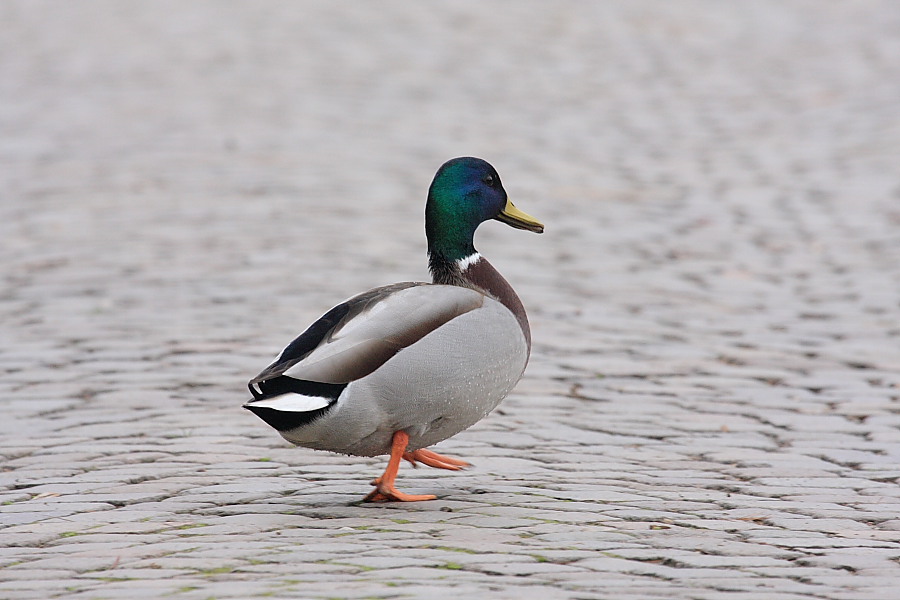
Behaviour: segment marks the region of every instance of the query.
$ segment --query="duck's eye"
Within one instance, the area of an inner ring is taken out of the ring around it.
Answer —
[[[493,186],[494,184],[494,179],[492,175],[486,175],[482,180],[485,184],[489,186]]]

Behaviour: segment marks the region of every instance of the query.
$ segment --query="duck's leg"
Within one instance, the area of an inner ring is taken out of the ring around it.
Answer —
[[[421,449],[411,452],[407,452],[403,454],[403,458],[411,463],[415,466],[420,462],[431,467],[457,471],[472,465],[468,462],[458,459],[442,455],[426,449]]]
[[[364,501],[374,502],[381,501],[421,501],[437,499],[435,495],[413,495],[400,492],[395,488],[395,480],[398,473],[400,462],[406,452],[409,440],[408,433],[399,431],[393,434],[391,452],[389,462],[383,475],[371,482],[376,488],[365,497]]]

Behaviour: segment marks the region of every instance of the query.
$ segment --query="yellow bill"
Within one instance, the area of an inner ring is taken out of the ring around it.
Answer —
[[[515,207],[511,201],[507,200],[506,206],[495,219],[498,220],[515,228],[527,230],[538,233],[543,233],[544,229],[544,225],[533,217]]]

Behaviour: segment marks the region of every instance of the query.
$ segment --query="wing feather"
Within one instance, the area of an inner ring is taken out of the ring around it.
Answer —
[[[472,289],[453,286],[418,283],[400,283],[371,290],[348,300],[330,310],[287,346],[278,359],[251,381],[251,385],[284,375],[296,379],[333,384],[345,384],[364,377],[377,369],[398,352],[458,316],[482,306],[485,295]]]

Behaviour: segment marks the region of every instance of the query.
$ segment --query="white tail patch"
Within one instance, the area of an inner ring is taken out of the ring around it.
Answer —
[[[245,406],[268,408],[284,412],[308,412],[320,409],[329,405],[330,399],[316,396],[307,396],[289,392],[279,396],[249,403]]]

